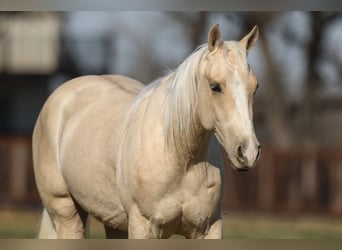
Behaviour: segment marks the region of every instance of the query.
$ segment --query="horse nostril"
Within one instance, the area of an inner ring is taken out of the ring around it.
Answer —
[[[242,146],[239,146],[237,150],[238,156],[240,160],[243,160],[244,159],[243,148]]]
[[[242,155],[242,150],[240,145],[237,150],[238,154],[238,158],[239,156],[241,159]]]
[[[262,145],[258,145],[257,153],[256,158],[256,160],[258,160],[260,156],[261,146]]]

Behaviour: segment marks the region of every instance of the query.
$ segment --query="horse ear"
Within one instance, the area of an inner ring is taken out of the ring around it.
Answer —
[[[248,52],[253,48],[257,41],[259,36],[259,29],[257,25],[255,25],[251,31],[242,39],[241,39],[240,43],[245,49],[246,47],[247,52]]]
[[[210,52],[211,52],[217,48],[221,43],[221,34],[219,28],[219,24],[214,24],[210,29],[208,35],[208,48]]]

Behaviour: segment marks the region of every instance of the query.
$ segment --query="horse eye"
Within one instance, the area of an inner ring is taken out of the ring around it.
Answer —
[[[218,93],[222,92],[222,89],[219,83],[214,83],[210,84],[210,87],[212,91]]]

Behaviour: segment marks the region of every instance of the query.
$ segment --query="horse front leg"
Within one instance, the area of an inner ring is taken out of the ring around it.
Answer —
[[[162,231],[157,225],[153,223],[141,214],[137,206],[134,206],[131,210],[129,216],[128,231],[128,235],[129,239],[160,239],[162,236]]]
[[[208,232],[204,235],[203,239],[222,239],[223,225],[223,223],[222,218],[219,218],[210,225]]]

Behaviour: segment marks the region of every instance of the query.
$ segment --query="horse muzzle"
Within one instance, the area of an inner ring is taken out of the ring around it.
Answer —
[[[237,164],[234,164],[234,167],[238,170],[245,171],[250,169],[254,167],[257,160],[259,159],[260,155],[261,147],[259,143],[254,143],[250,142],[243,142],[239,144],[236,150],[236,156],[235,156]]]

